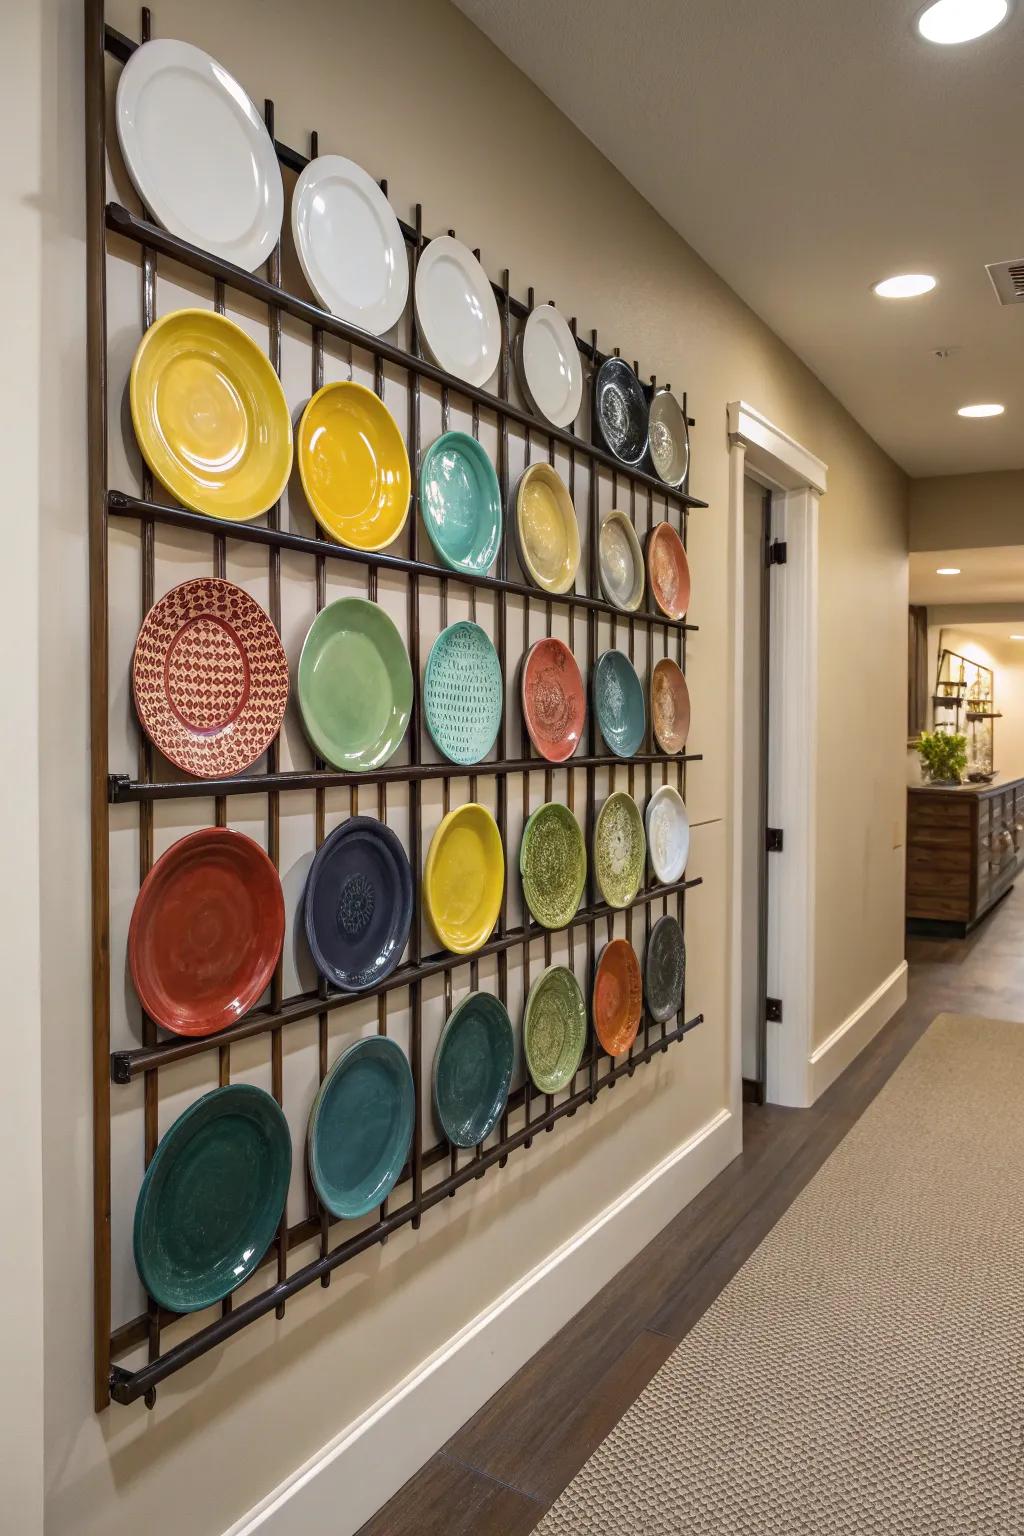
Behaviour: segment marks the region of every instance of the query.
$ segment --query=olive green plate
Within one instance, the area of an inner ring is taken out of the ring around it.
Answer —
[[[454,1008],[443,1028],[433,1060],[433,1103],[438,1122],[449,1142],[465,1149],[483,1142],[496,1125],[507,1103],[514,1062],[514,1041],[512,1024],[504,1004],[488,993],[473,992]]]
[[[520,869],[524,899],[537,922],[549,929],[563,928],[573,919],[579,906],[586,880],[587,862],[585,842],[575,816],[563,805],[552,802],[541,806],[531,815],[524,830],[520,850]]]
[[[307,633],[298,664],[297,692],[304,729],[316,753],[330,765],[346,771],[367,771],[385,764],[400,746],[409,722],[413,700],[413,678],[408,655],[396,625],[378,604],[355,596],[334,601],[319,613]]]
[[[626,792],[618,791],[608,797],[599,812],[594,832],[594,867],[598,886],[606,902],[612,907],[623,908],[629,905],[636,897],[643,879],[646,854],[646,842],[642,817],[633,799]]]
[[[585,999],[573,972],[563,966],[554,965],[545,970],[532,984],[527,1000],[523,1026],[524,1051],[530,1076],[538,1090],[545,1093],[557,1093],[570,1082],[581,1061],[587,1037],[587,1013]]]

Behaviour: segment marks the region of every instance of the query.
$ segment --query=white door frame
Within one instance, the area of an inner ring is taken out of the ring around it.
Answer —
[[[783,1022],[767,1024],[767,1097],[770,1102],[801,1107],[813,1102],[811,1062],[815,935],[818,597],[818,506],[826,489],[827,465],[748,404],[737,400],[726,407],[730,453],[730,526],[733,605],[732,748],[732,838],[730,854],[733,887],[730,920],[730,1101],[738,1113],[741,1101],[742,858],[745,836],[742,776],[744,746],[742,714],[743,660],[742,636],[746,610],[743,563],[744,480],[751,477],[771,491],[773,537],[786,541],[787,563],[772,574],[770,645],[769,824],[783,829],[784,851],[770,857],[768,867],[768,995],[782,999]]]

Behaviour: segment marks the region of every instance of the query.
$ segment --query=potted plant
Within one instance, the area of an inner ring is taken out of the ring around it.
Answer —
[[[961,784],[967,763],[967,743],[965,735],[938,731],[922,731],[916,746],[927,780],[934,784]]]

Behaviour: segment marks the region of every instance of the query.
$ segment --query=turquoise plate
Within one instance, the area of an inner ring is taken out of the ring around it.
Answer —
[[[500,726],[503,702],[503,683],[499,660],[492,641],[478,624],[461,620],[443,630],[432,646],[425,669],[423,689],[424,717],[432,740],[442,754],[457,764],[468,765],[480,762],[492,748]]]
[[[502,514],[500,490],[496,472],[487,454],[478,441],[465,433],[452,430],[438,438],[425,453],[420,474],[420,501],[425,526],[439,558],[449,568],[473,574],[486,574],[497,557],[502,537]]]
[[[225,1298],[255,1270],[276,1234],[285,1206],[291,1168],[291,1140],[282,1109],[266,1091],[246,1084],[233,1084],[211,1091],[186,1108],[161,1139],[142,1182],[134,1219],[134,1253],[137,1270],[151,1298],[161,1306],[178,1313],[198,1311]]]
[[[639,750],[645,735],[645,710],[643,689],[636,671],[625,654],[615,649],[602,654],[597,663],[593,679],[593,701],[600,731],[610,750],[619,757],[631,757]]]
[[[471,1148],[484,1141],[494,1128],[506,1106],[512,1075],[514,1054],[513,1027],[505,1006],[489,993],[471,993],[457,1005],[444,1026],[435,1053],[433,1067],[433,1103],[438,1122],[449,1142],[458,1147]]]
[[[377,1035],[360,1039],[343,1052],[322,1082],[311,1111],[307,1135],[308,1168],[319,1200],[333,1216],[348,1218],[362,1217],[380,1205],[397,1182],[407,1157],[414,1127],[414,1084],[406,1054],[393,1040]]]

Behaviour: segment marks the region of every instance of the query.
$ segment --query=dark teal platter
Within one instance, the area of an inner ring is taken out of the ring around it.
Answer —
[[[646,727],[644,692],[639,677],[626,655],[618,650],[608,650],[601,655],[594,670],[592,686],[594,707],[600,731],[610,750],[617,756],[628,758],[637,753],[643,741]]]
[[[381,1036],[369,1036],[355,1042],[338,1059],[325,1078],[312,1107],[307,1136],[309,1170],[318,1197],[327,1210],[336,1217],[359,1218],[379,1206],[396,1183],[408,1155],[414,1124],[414,1085],[409,1061],[395,1041]]]
[[[231,1084],[204,1095],[180,1115],[159,1143],[143,1180],[135,1212],[134,1253],[137,1270],[150,1296],[161,1306],[179,1313],[197,1311],[218,1302],[239,1286],[257,1267],[277,1231],[284,1210],[291,1169],[291,1142],[286,1120],[276,1101],[264,1090],[245,1084]]]
[[[472,993],[456,1006],[443,1028],[435,1054],[433,1068],[433,1096],[435,1113],[446,1138],[455,1146],[469,1149],[484,1141],[493,1130],[506,1106],[512,1075],[514,1055],[513,1027],[508,1012],[498,999],[486,993]]]

